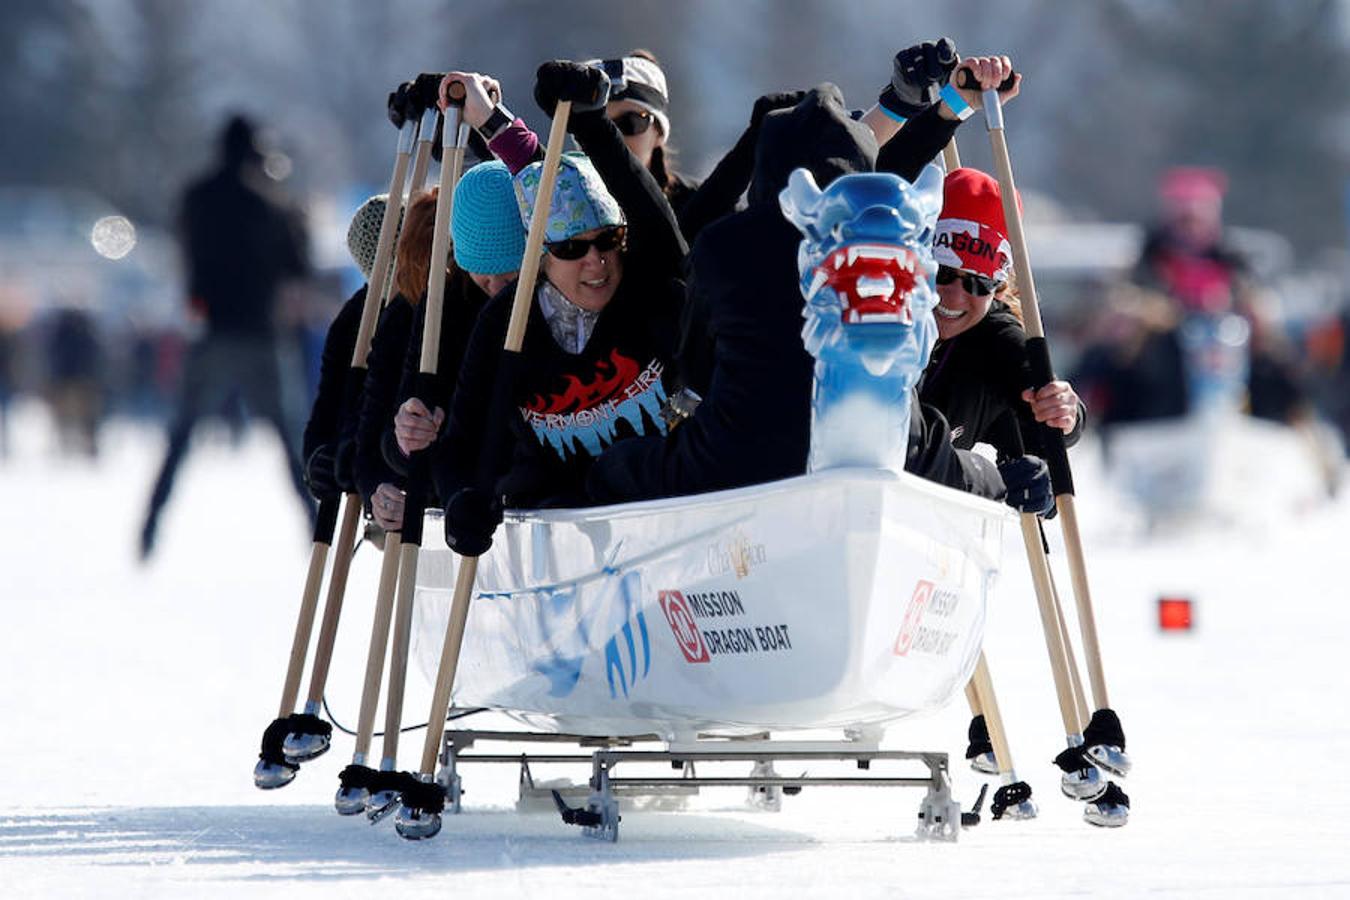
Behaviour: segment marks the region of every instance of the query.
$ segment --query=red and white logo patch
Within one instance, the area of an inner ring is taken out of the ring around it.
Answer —
[[[1011,267],[1011,246],[1004,235],[988,225],[972,220],[946,218],[939,221],[936,228],[933,249],[934,257],[938,263],[1000,280],[1006,277]]]
[[[901,656],[907,655],[933,595],[935,588],[934,584],[928,581],[920,580],[917,584],[898,633],[893,650],[894,655]]]
[[[706,663],[710,661],[710,656],[687,602],[680,591],[673,590],[667,591],[659,591],[659,602],[681,651],[689,663]]]

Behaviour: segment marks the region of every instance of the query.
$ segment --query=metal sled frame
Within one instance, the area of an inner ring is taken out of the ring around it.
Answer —
[[[752,806],[777,812],[783,795],[796,795],[805,786],[921,787],[927,790],[918,812],[917,838],[955,842],[961,826],[961,809],[951,794],[947,753],[937,752],[880,750],[878,733],[847,733],[845,740],[774,740],[766,733],[742,737],[700,736],[670,743],[655,735],[608,737],[537,732],[445,730],[437,780],[447,788],[447,813],[461,812],[462,782],[460,766],[465,763],[504,763],[520,765],[520,800],[549,800],[566,795],[585,800],[583,815],[588,821],[580,824],[586,836],[611,841],[618,840],[619,798],[688,796],[698,794],[701,787],[748,787]],[[784,776],[775,772],[774,762],[798,764],[823,761],[855,763],[859,770],[870,771],[874,762],[906,762],[922,764],[928,775]],[[560,789],[536,786],[530,764],[591,763],[589,784]],[[577,753],[467,753],[479,742],[575,745]],[[665,763],[680,774],[661,777],[626,777],[613,774],[620,763]],[[744,762],[752,764],[751,774],[741,777],[703,776],[697,773],[698,763]],[[634,744],[664,744],[664,750],[635,750]]]

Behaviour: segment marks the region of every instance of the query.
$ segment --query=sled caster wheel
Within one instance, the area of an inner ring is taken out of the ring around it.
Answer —
[[[255,786],[263,790],[271,790],[283,787],[291,783],[296,777],[299,768],[296,764],[277,763],[259,759],[255,767],[253,775]]]
[[[613,843],[617,843],[620,819],[617,801],[612,799],[605,801],[599,801],[592,799],[587,806],[588,811],[600,816],[600,821],[598,825],[585,826],[582,830],[584,836],[593,839]]]
[[[960,830],[962,819],[959,804],[949,800],[929,799],[924,802],[919,814],[919,825],[915,835],[921,840],[951,842],[956,840]]]
[[[395,818],[395,829],[401,838],[411,841],[424,840],[434,837],[441,831],[442,821],[439,814],[400,807]]]
[[[783,791],[782,787],[777,785],[754,784],[749,787],[747,799],[747,805],[750,809],[765,812],[781,812]],[[778,776],[771,762],[760,761],[754,764],[750,773],[750,778],[770,778]]]
[[[747,804],[750,809],[763,812],[781,812],[783,788],[775,786],[754,786],[749,789]]]

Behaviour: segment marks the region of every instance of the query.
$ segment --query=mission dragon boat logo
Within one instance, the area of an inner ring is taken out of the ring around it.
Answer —
[[[677,590],[661,590],[658,596],[659,603],[680,649],[688,663],[709,663],[713,657],[784,652],[793,649],[788,624],[761,624],[743,621],[749,618],[745,604],[738,591],[685,592]]]
[[[905,614],[892,651],[895,656],[905,657],[911,653],[941,656],[947,655],[959,635],[957,631],[941,627],[945,622],[925,623],[929,617],[938,620],[950,619],[956,611],[960,601],[959,593],[951,590],[938,587],[930,581],[919,580]]]

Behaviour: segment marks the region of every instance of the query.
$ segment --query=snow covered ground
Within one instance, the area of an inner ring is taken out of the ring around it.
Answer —
[[[308,553],[308,539],[271,437],[254,433],[235,449],[219,435],[198,440],[165,515],[158,553],[147,567],[136,564],[134,542],[163,439],[154,431],[114,424],[97,464],[53,459],[41,410],[26,406],[16,415],[14,455],[0,463],[0,660],[0,769],[9,777],[0,807],[0,896],[293,897],[298,892],[343,896],[394,890],[398,896],[515,896],[542,891],[656,896],[1045,897],[1091,896],[1350,897],[1350,777],[1336,761],[1350,758],[1344,655],[1350,619],[1346,547],[1350,502],[1270,519],[1257,529],[1193,533],[1145,541],[1084,458],[1078,473],[1082,513],[1112,701],[1123,717],[1136,769],[1126,784],[1134,816],[1127,828],[1103,832],[1081,822],[1081,805],[1060,797],[1051,760],[1063,741],[1024,556],[1012,532],[986,647],[1020,773],[1034,787],[1042,816],[1033,822],[985,821],[954,844],[921,844],[911,838],[920,791],[815,787],[786,800],[781,814],[748,812],[741,788],[706,792],[685,811],[626,814],[617,845],[588,842],[551,815],[517,814],[513,767],[467,771],[465,809],[434,841],[407,844],[390,827],[337,817],[330,801],[353,745],[346,735],[284,790],[262,794],[250,783],[259,735],[275,713]],[[344,725],[355,721],[378,558],[367,550],[358,553],[328,694]],[[981,781],[960,763],[968,714],[960,702],[929,718],[893,728],[888,746],[950,752],[958,796],[969,805]],[[1197,605],[1194,633],[1162,636],[1156,628],[1155,602],[1161,593],[1189,595]],[[412,675],[405,721],[423,721],[430,687]],[[405,767],[419,754],[421,734],[403,738]]]

